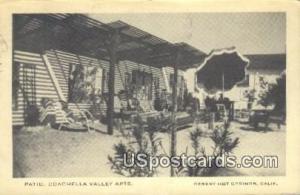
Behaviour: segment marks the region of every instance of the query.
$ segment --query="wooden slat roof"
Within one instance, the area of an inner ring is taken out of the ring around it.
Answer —
[[[18,14],[14,16],[14,46],[20,49],[35,49],[42,51],[49,49],[60,49],[93,57],[108,59],[109,57],[106,47],[106,43],[111,32],[115,30],[120,31],[120,45],[118,48],[118,58],[121,60],[129,60],[157,67],[169,66],[174,63],[174,51],[179,48],[182,52],[182,59],[179,68],[185,68],[201,61],[205,57],[204,53],[186,43],[178,43],[174,44],[131,25],[119,20],[111,23],[104,23],[81,14]]]

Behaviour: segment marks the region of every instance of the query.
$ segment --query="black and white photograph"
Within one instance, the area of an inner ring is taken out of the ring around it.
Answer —
[[[37,178],[160,177],[249,177],[286,176],[286,60],[286,24],[287,16],[285,12],[242,12],[114,13],[57,13],[12,13],[12,56],[11,63],[12,106],[12,178]]]

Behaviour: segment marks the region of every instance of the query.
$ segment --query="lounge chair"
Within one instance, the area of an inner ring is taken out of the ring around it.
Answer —
[[[176,115],[176,124],[177,130],[184,129],[188,127],[192,126],[192,125],[194,122],[194,117],[189,114],[186,112],[177,112]],[[167,112],[169,113],[164,114],[164,117],[170,117],[168,118],[172,117],[172,113],[171,112]]]
[[[83,109],[84,110],[80,110],[81,114],[83,114],[86,118],[87,123],[83,125],[86,125],[90,130],[94,130],[98,131],[103,132],[106,128],[104,124],[100,122],[100,120],[94,117],[94,116],[89,110]]]
[[[155,115],[159,115],[160,113],[159,111],[155,110],[153,105],[152,105],[151,101],[147,100],[139,100],[139,107],[140,115],[144,116]]]
[[[60,130],[65,129],[73,131],[86,131],[84,130],[90,131],[89,122],[88,124],[88,119],[84,112],[77,110],[75,113],[74,109],[72,110],[63,109],[62,105],[58,103],[57,103],[55,107],[56,111],[56,115],[58,119],[58,125],[59,123],[58,130]]]
[[[49,126],[53,126],[55,122],[55,109],[51,100],[46,98],[42,98],[41,103],[41,105],[39,109],[39,120],[40,124]]]

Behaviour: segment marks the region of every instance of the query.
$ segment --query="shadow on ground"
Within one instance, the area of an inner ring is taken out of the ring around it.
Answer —
[[[259,127],[255,128],[250,126],[243,126],[239,128],[242,130],[246,131],[250,131],[261,132],[265,133],[271,131],[272,131],[274,130],[268,127]]]

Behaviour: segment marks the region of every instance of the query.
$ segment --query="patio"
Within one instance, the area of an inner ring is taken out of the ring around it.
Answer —
[[[112,176],[117,177],[121,176],[113,173],[108,162],[107,155],[113,155],[113,145],[125,140],[118,131],[112,136],[105,133],[96,132],[93,133],[79,132],[59,131],[43,127],[37,127],[20,130],[14,132],[14,164],[16,167],[14,174],[15,177],[108,177]],[[243,155],[277,155],[279,162],[279,168],[252,168],[220,169],[217,173],[218,176],[238,176],[242,175],[261,176],[277,176],[285,174],[285,135],[286,137],[285,125],[278,129],[273,123],[270,127],[273,131],[255,131],[244,124],[233,121],[230,129],[233,133],[233,137],[240,137],[240,145],[232,152],[239,158]],[[186,146],[190,151],[192,150],[189,135],[192,128],[178,131],[177,135],[180,139],[180,143],[177,148],[177,153],[181,154],[186,151]],[[162,139],[163,147],[165,151],[169,151],[170,136],[166,133],[157,133]],[[200,142],[207,148],[211,147],[212,142],[209,137],[203,137]],[[165,176],[169,176],[169,169],[159,168],[157,177]],[[103,125],[103,132],[107,129]]]
[[[114,154],[113,145],[126,141],[124,137],[125,123],[131,124],[131,130],[140,130],[145,133],[144,126],[138,126],[140,121],[131,122],[143,114],[148,129],[156,130],[162,141],[162,148],[168,156],[175,156],[192,149],[190,135],[195,117],[199,116],[207,124],[201,124],[206,133],[200,142],[209,151],[213,143],[209,136],[217,122],[221,119],[225,123],[235,119],[234,101],[223,95],[246,77],[246,69],[250,60],[245,59],[233,48],[214,50],[208,55],[188,44],[183,42],[172,43],[124,22],[120,21],[104,23],[80,14],[30,14],[28,15],[17,15],[14,19],[19,22],[21,27],[29,31],[15,33],[15,38],[19,38],[14,47],[21,51],[14,51],[15,69],[20,71],[21,78],[16,76],[14,82],[17,89],[23,82],[26,90],[14,90],[14,113],[15,125],[22,126],[22,130],[14,132],[14,177],[74,177],[111,176],[112,172],[107,156]],[[219,169],[217,175],[231,176],[246,175],[283,175],[285,171],[285,135],[285,126],[281,128],[277,127],[265,128],[258,127],[258,123],[266,122],[266,126],[271,120],[271,114],[265,113],[260,116],[256,112],[253,128],[245,123],[233,121],[229,131],[233,133],[238,147],[233,150],[239,159],[244,155],[278,155],[280,165],[276,170],[263,168]],[[39,42],[40,36],[27,37],[31,31],[50,35],[54,28],[58,31],[41,46],[34,49],[28,48],[26,42]],[[156,124],[166,115],[169,121],[167,130]],[[73,36],[80,41],[70,44],[59,40]],[[158,169],[158,176],[169,176],[169,169]],[[283,111],[285,99],[280,99],[277,110]],[[192,69],[193,75],[188,71],[181,76],[180,72],[188,68]],[[216,91],[222,91],[220,98],[215,100]],[[252,108],[247,108],[247,115],[251,116]],[[175,170],[171,168],[171,176],[175,176]],[[165,68],[171,68],[172,72],[166,73]],[[47,88],[43,87],[45,81],[49,82]],[[90,132],[73,132],[84,129]],[[36,121],[38,115],[46,116]],[[43,106],[39,114],[37,113],[39,106]],[[52,126],[58,128],[54,130],[45,126]],[[278,95],[269,93],[270,98]],[[46,120],[47,116],[51,116],[52,120]],[[39,23],[35,30],[34,22]],[[27,66],[34,61],[35,65]],[[148,120],[154,114],[152,121]],[[44,126],[30,127],[42,124]],[[189,79],[193,83],[186,83]],[[62,129],[71,131],[57,131]],[[234,67],[232,62],[237,62]],[[137,116],[132,118],[133,113]]]

